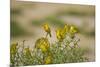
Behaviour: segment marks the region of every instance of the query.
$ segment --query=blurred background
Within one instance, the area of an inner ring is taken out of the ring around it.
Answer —
[[[95,61],[95,6],[91,5],[85,5],[69,4],[64,4],[50,3],[34,2],[29,2],[19,1],[11,0],[10,11],[10,18],[11,16],[10,23],[10,29],[11,43],[16,42],[18,42],[20,44],[24,43],[21,41],[26,40],[24,45],[31,47],[29,48],[33,48],[36,40],[41,37],[44,37],[46,33],[45,32],[42,27],[42,26],[44,23],[48,23],[50,25],[52,33],[52,38],[49,38],[50,42],[52,43],[56,41],[57,41],[55,34],[55,30],[60,27],[63,27],[65,23],[66,24],[72,24],[77,26],[80,32],[78,35],[78,36],[80,39],[79,45],[84,49],[86,49],[86,52],[85,57],[86,55],[89,59],[89,61]]]

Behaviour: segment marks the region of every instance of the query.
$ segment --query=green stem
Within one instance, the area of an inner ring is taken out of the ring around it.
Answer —
[[[47,39],[48,34],[47,32],[46,37]]]

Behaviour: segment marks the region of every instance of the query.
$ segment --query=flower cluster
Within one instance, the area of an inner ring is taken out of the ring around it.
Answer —
[[[40,37],[40,38],[36,40],[35,45],[33,48],[33,49],[28,48],[30,47],[25,47],[24,44],[25,41],[24,40],[22,46],[21,46],[17,43],[11,44],[10,51],[11,55],[10,53],[11,64],[12,66],[27,65],[48,64],[53,64],[64,63],[79,62],[88,61],[88,58],[84,57],[84,50],[83,50],[80,48],[79,47],[78,43],[80,40],[81,39],[77,38],[75,34],[79,32],[78,31],[77,27],[76,27],[73,25],[71,25],[65,24],[63,28],[58,28],[56,31],[56,36],[58,41],[55,41],[55,43],[50,43],[49,41],[48,34],[51,38],[52,34],[51,36],[51,30],[48,24],[47,23],[43,25],[43,28],[46,33],[46,36],[44,37]]]
[[[69,26],[71,25],[65,24],[64,28],[60,28],[56,30],[56,36],[59,41],[63,41],[63,40],[66,36],[67,35],[71,36],[73,38],[78,31],[78,29],[73,25]]]

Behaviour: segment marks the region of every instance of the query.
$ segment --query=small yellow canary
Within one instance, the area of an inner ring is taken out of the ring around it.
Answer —
[[[43,27],[45,31],[46,33],[47,31],[47,35],[48,33],[51,38],[51,32],[50,28],[48,24],[44,24]]]

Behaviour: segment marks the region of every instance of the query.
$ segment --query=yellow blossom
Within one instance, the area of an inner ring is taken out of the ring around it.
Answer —
[[[75,33],[78,33],[78,29],[74,26],[73,25],[70,27],[70,31],[69,32],[72,38],[74,37]]]
[[[59,41],[63,41],[64,38],[61,32],[62,32],[61,29],[57,29],[56,32],[56,36]]]
[[[50,46],[50,44],[47,38],[43,38],[43,37],[39,39],[38,39],[35,44],[35,47],[42,50],[42,52],[47,52]]]
[[[70,28],[70,33],[73,34],[78,33],[78,29],[74,26],[72,25]]]
[[[29,48],[25,48],[24,51],[24,53],[27,57],[31,56],[31,53]]]
[[[47,52],[48,49],[47,49],[45,45],[40,45],[40,50],[41,48],[42,52]]]
[[[52,61],[52,57],[51,56],[47,56],[45,59],[45,64],[50,64]]]
[[[66,33],[70,31],[69,30],[70,26],[67,24],[66,23],[63,30],[65,34]]]
[[[10,51],[12,55],[15,55],[17,50],[18,43],[13,43],[12,45],[11,43]]]

